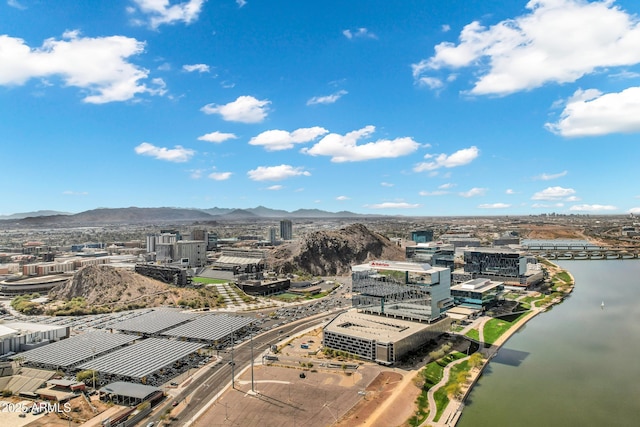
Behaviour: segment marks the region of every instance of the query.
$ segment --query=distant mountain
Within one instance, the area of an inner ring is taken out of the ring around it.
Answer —
[[[39,211],[20,213],[16,213],[9,215],[0,215],[0,220],[5,220],[20,219],[30,217],[37,217],[59,215],[71,215],[73,213],[48,210],[37,210]]]
[[[155,225],[175,223],[191,223],[210,224],[219,221],[235,221],[269,219],[292,219],[301,218],[308,219],[369,217],[372,215],[363,215],[345,211],[334,213],[316,209],[301,209],[291,212],[259,206],[255,208],[241,209],[215,208],[203,209],[166,207],[148,208],[129,207],[125,208],[100,208],[73,214],[50,211],[40,211],[32,213],[16,214],[0,217],[0,225],[16,225],[30,227],[65,227],[134,224]]]
[[[216,220],[253,220],[261,218],[257,215],[249,210],[235,209],[228,213],[221,215],[214,216]]]

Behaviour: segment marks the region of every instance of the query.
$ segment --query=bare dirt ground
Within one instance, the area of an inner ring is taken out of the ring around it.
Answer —
[[[236,384],[236,389],[225,392],[218,402],[209,409],[194,425],[199,426],[225,426],[238,425],[242,426],[279,427],[292,426],[322,427],[335,425],[340,418],[365,397],[357,392],[366,389],[384,368],[371,364],[359,366],[356,374],[346,375],[340,368],[335,371],[321,370],[316,371],[270,366],[257,366],[254,373],[256,395],[251,395],[250,372],[245,372]],[[389,395],[392,388],[389,380],[384,391],[385,395]],[[299,378],[304,371],[306,378]],[[378,390],[382,384],[373,387]]]
[[[366,389],[366,397],[355,406],[335,425],[339,427],[362,426],[381,427],[402,426],[408,418],[412,416],[416,408],[415,401],[421,391],[412,382],[413,372],[382,371]]]
[[[50,413],[33,421],[28,424],[29,427],[67,427],[70,425],[79,425],[97,416],[111,407],[98,400],[92,400],[92,404],[97,408],[97,412],[94,413],[92,409],[81,396],[69,401],[71,410],[67,412],[64,406],[60,406],[60,414],[54,413]],[[71,423],[69,419],[71,417]]]

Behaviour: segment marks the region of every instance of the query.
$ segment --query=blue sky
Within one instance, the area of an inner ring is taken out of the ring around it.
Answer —
[[[568,214],[640,214],[640,190],[637,181],[640,153],[640,5],[635,1],[538,0],[534,1],[460,0],[445,1],[331,0],[318,1],[218,0],[104,0],[81,1],[3,0],[0,6],[0,148],[4,181],[0,215],[44,209],[78,212],[99,207],[143,207],[248,208],[260,205],[285,210],[304,208],[407,216]]]

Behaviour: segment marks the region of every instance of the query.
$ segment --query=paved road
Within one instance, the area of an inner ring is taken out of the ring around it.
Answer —
[[[156,424],[167,407],[169,409],[174,401],[180,402],[184,400],[187,403],[185,407],[171,424],[182,425],[192,418],[226,386],[231,382],[232,367],[230,363],[230,354],[225,353],[223,357],[224,363],[213,367],[203,367],[211,371],[198,377],[174,398],[165,402],[155,409],[152,416],[144,420],[140,425],[145,425],[152,420]],[[253,340],[253,351],[254,357],[258,357],[264,351],[287,335],[291,335],[323,323],[325,318],[332,318],[343,310],[327,313],[322,313],[283,326],[256,336]],[[248,340],[241,345],[235,348],[233,354],[235,374],[237,375],[241,370],[250,364],[251,356],[251,346]]]

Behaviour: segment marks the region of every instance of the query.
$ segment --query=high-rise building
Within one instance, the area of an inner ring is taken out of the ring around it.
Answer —
[[[282,240],[292,240],[293,233],[292,230],[292,221],[290,220],[285,219],[280,221],[280,236]]]
[[[269,240],[271,245],[275,245],[277,241],[277,231],[275,227],[270,227],[269,232]]]

